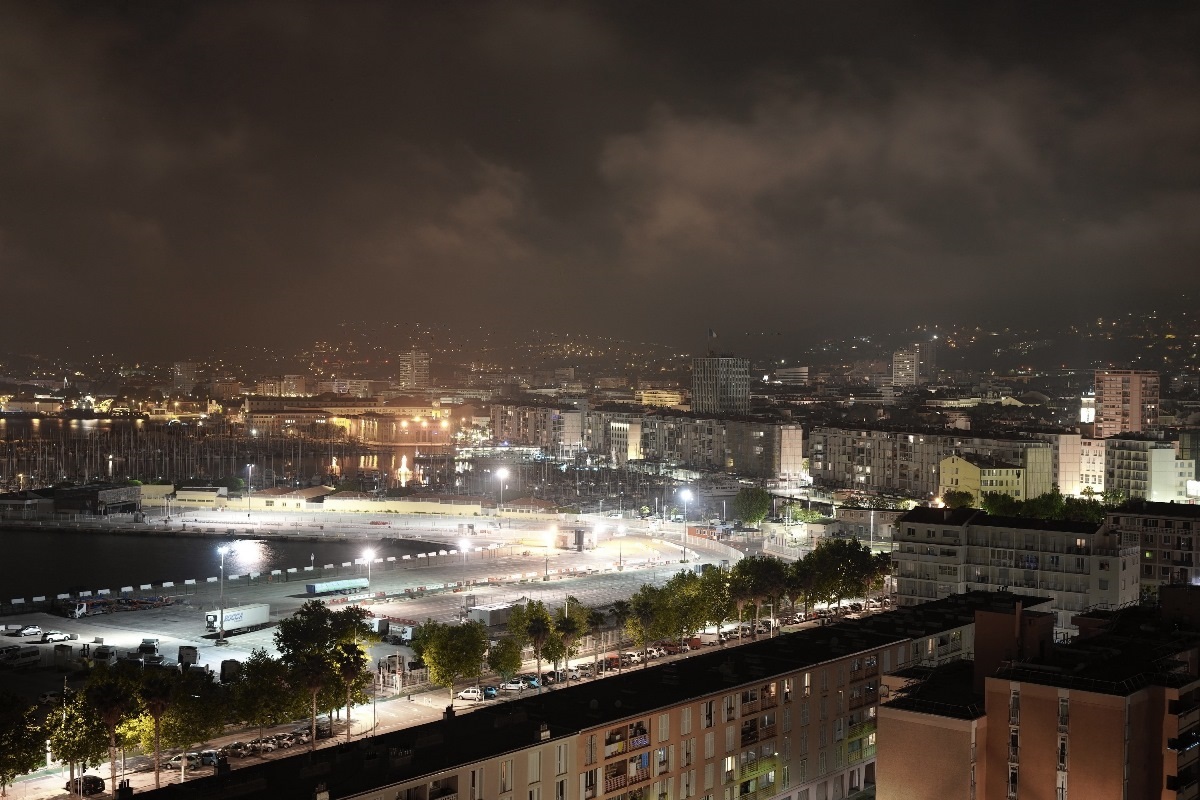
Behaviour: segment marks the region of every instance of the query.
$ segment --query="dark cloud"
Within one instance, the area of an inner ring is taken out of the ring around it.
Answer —
[[[1190,5],[807,3],[421,4],[419,3],[8,4],[0,13],[0,266],[7,301],[0,332],[12,348],[49,349],[70,341],[138,355],[168,355],[231,342],[303,340],[343,318],[484,319],[517,332],[530,324],[695,343],[709,327],[782,330],[793,337],[985,315],[1027,321],[1151,301],[1194,285],[1200,199],[1198,12]]]

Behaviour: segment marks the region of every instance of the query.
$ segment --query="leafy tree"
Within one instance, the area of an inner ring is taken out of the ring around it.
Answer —
[[[753,487],[747,487],[741,489],[735,497],[732,504],[735,515],[745,523],[752,526],[758,525],[767,515],[771,509],[772,499],[770,494],[761,488]]]
[[[262,648],[255,648],[248,659],[243,663],[238,680],[232,687],[232,707],[237,719],[250,726],[258,728],[259,737],[263,736],[264,728],[294,719],[305,705],[303,697],[291,685],[287,668],[281,660],[272,657]]]
[[[510,681],[520,670],[522,662],[522,646],[518,640],[510,636],[505,636],[489,648],[487,655],[487,664],[489,668],[506,682]]]
[[[337,677],[328,658],[333,646],[332,625],[332,612],[324,603],[310,599],[294,615],[281,621],[274,636],[274,642],[288,671],[290,682],[296,686],[303,686],[310,696],[310,749],[315,750],[316,742],[316,722],[318,698],[324,688],[337,683]]]
[[[7,787],[13,783],[17,777],[37,769],[43,762],[44,737],[37,723],[37,707],[9,691],[0,691],[0,796],[7,796]]]
[[[460,625],[449,625],[434,623],[435,627],[425,644],[424,657],[429,669],[430,680],[436,684],[447,687],[452,699],[455,682],[460,678],[474,679],[480,676],[488,642],[486,629],[479,622],[470,622]]]
[[[351,737],[351,712],[355,693],[364,696],[365,686],[370,674],[367,654],[361,645],[356,642],[338,641],[334,647],[331,657],[334,670],[345,692],[346,722],[346,736],[348,744]]]
[[[633,614],[633,610],[629,601],[623,600],[618,600],[613,602],[611,608],[610,615],[618,632],[618,657],[620,648],[620,632],[624,632],[627,624]],[[618,674],[622,669],[622,662],[619,656],[617,660],[618,666]]]
[[[946,507],[953,508],[970,508],[974,506],[975,500],[974,494],[969,491],[949,490],[944,492],[942,498]]]
[[[713,626],[719,631],[721,625],[731,616],[734,605],[730,592],[728,572],[718,569],[708,569],[701,574],[696,590],[698,601],[701,607],[704,626]]]
[[[994,492],[985,492],[981,501],[983,508],[989,515],[1013,517],[1018,516],[1021,508],[1020,502],[1010,496]]]
[[[607,616],[602,610],[592,608],[587,610],[586,629],[595,642],[593,664],[593,675],[598,675],[596,668],[598,664],[598,656],[600,649],[599,644],[601,634],[607,623]]]
[[[50,745],[51,756],[70,765],[69,777],[73,780],[76,774],[74,769],[78,763],[82,770],[101,764],[108,751],[108,733],[103,723],[91,708],[86,704],[83,692],[68,691],[62,696],[62,701],[47,718],[45,725]]]
[[[533,648],[537,665],[537,673],[540,678],[543,655],[543,649],[554,632],[554,624],[543,602],[530,600],[523,606],[514,607],[510,614],[509,627],[510,634],[523,644],[527,644]]]
[[[108,736],[108,752],[110,764],[110,785],[116,787],[116,766],[117,728],[127,718],[131,716],[137,705],[137,697],[134,684],[124,675],[102,663],[92,675],[84,691],[85,703],[97,716],[103,724]]]
[[[630,599],[631,614],[626,623],[626,630],[638,649],[644,653],[649,642],[662,636],[667,632],[663,627],[664,615],[659,612],[666,607],[666,597],[663,589],[644,583]],[[643,659],[643,668],[648,667],[649,659]]]
[[[200,670],[188,670],[181,675],[175,685],[170,708],[163,717],[162,736],[168,747],[179,747],[188,750],[221,734],[229,715],[228,697],[224,689],[213,681],[207,672]],[[186,761],[180,774],[186,777]]]
[[[137,691],[142,704],[143,712],[152,720],[155,781],[155,788],[161,788],[161,719],[170,706],[179,672],[155,669],[144,671]]]

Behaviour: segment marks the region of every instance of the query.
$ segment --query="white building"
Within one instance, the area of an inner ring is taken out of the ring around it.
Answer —
[[[897,519],[893,560],[897,575],[897,595],[900,605],[911,605],[973,590],[1003,590],[1052,598],[1052,611],[1057,614],[1056,630],[1060,635],[1075,632],[1070,616],[1095,606],[1116,607],[1139,599],[1138,547],[1121,543],[1121,532],[1104,524],[992,517],[975,509],[939,509],[918,506]]]
[[[1123,492],[1129,499],[1143,499],[1155,502],[1188,502],[1188,482],[1195,479],[1195,461],[1178,459],[1176,445],[1166,441],[1126,437],[1112,437],[1105,440],[1105,486],[1106,490]]]
[[[1080,494],[1089,488],[1094,494],[1099,495],[1103,493],[1105,488],[1105,439],[1081,438],[1080,443]]]

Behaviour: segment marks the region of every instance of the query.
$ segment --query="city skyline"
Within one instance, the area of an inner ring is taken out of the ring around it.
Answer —
[[[1105,316],[1186,302],[1199,243],[1191,220],[1198,201],[1196,8],[1107,4],[1082,15],[1067,7],[891,3],[870,9],[809,4],[739,6],[736,16],[711,7],[518,4],[477,8],[326,4],[180,5],[9,5],[0,15],[0,86],[8,97],[0,139],[0,265],[9,298],[0,332],[11,349],[60,351],[67,345],[160,359],[250,341],[272,345],[320,335],[343,319],[429,319],[430,308],[513,335],[535,326],[664,343],[698,352],[708,327],[722,332],[721,347],[755,355],[745,336],[809,341],[851,318],[868,330],[985,316],[1027,324],[1068,315]]]

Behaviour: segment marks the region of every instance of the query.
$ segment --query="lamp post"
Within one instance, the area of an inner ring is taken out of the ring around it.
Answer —
[[[224,577],[224,564],[225,556],[229,550],[229,547],[224,545],[217,548],[220,558],[219,611],[218,633],[217,644],[224,644],[225,642],[223,622],[224,624],[224,601],[223,597]]]
[[[363,557],[367,564],[368,582],[367,588],[370,592],[371,574],[371,566],[376,552],[370,548],[363,550]]]
[[[248,475],[247,480],[247,510],[251,511],[251,501],[250,496],[252,492],[252,478],[253,464],[247,464]]]
[[[509,476],[509,471],[505,468],[502,467],[495,472],[500,484],[499,489],[499,506],[503,507],[504,483]],[[498,506],[498,515],[500,510]]]
[[[683,563],[688,563],[688,553],[687,549],[688,539],[687,516],[687,504],[692,498],[692,493],[690,489],[684,488],[678,493],[684,505],[682,543],[683,541]]]
[[[463,554],[463,584],[464,590],[467,585],[468,551],[469,546],[470,548],[470,543],[465,539],[460,541],[459,546]]]

